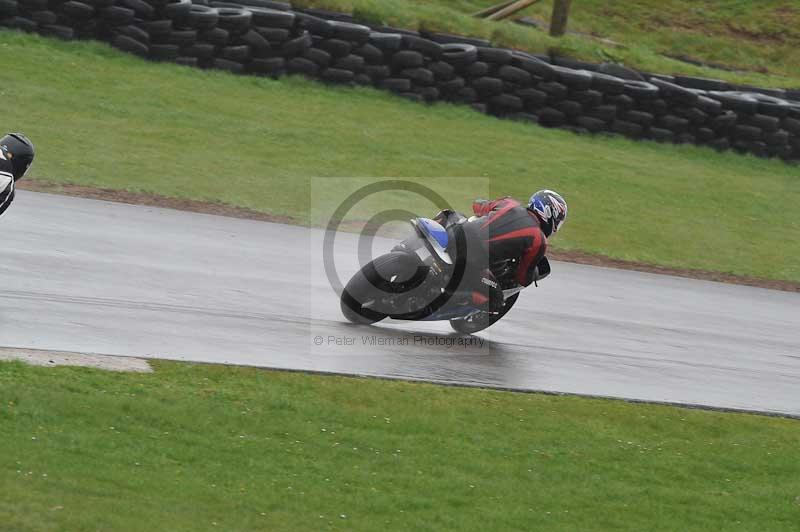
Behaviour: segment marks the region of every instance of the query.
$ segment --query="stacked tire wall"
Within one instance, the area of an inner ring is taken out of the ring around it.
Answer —
[[[538,123],[543,126],[565,128],[578,133],[608,133],[661,142],[707,145],[718,150],[734,150],[791,161],[800,161],[800,92],[732,86],[719,80],[642,74],[616,65],[597,65],[492,47],[488,42],[462,37],[365,26],[354,22],[347,15],[309,10],[292,10],[289,4],[267,0],[244,0],[238,3],[175,0],[0,0],[0,25],[64,39],[99,39],[127,52],[153,60],[245,74],[277,77],[289,73],[338,84],[369,85],[421,102],[449,101],[473,106],[476,110],[500,117]]]

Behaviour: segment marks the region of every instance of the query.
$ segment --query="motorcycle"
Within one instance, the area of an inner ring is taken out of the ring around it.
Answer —
[[[463,334],[471,334],[487,328],[501,319],[514,306],[523,287],[514,280],[515,259],[492,264],[490,268],[503,291],[503,303],[498,312],[491,312],[472,304],[471,291],[459,287],[467,269],[467,241],[463,231],[458,231],[458,226],[468,220],[461,215],[452,212],[445,221],[445,226],[434,220],[421,217],[409,220],[414,231],[412,236],[404,240],[389,252],[369,262],[356,273],[343,289],[340,300],[342,314],[351,322],[361,324],[374,324],[386,318],[417,321],[448,321],[454,330]]]

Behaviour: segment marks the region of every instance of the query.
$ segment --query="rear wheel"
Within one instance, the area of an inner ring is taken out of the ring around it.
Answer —
[[[426,275],[426,269],[415,255],[404,252],[392,252],[377,258],[366,265],[352,277],[343,290],[340,301],[341,310],[345,318],[353,323],[370,324],[380,321],[390,315],[393,309],[384,302],[387,296],[411,290],[420,284]]]
[[[513,306],[518,298],[519,294],[518,292],[507,299],[501,312],[497,314],[493,314],[482,312],[473,315],[467,318],[449,320],[451,327],[457,332],[464,334],[473,334],[489,327],[501,319]]]

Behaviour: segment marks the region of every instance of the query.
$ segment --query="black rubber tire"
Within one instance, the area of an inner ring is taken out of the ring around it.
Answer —
[[[450,320],[450,324],[453,330],[461,334],[473,334],[485,329],[496,323],[510,311],[518,299],[519,293],[516,293],[507,299],[501,312],[495,315],[488,314],[478,315],[470,321],[464,320]]]
[[[174,22],[182,24],[187,21],[193,4],[192,4],[191,0],[168,0],[159,11],[160,15],[173,21]]]
[[[155,15],[155,8],[149,3],[142,0],[117,0],[121,5],[133,10],[139,18],[150,19]]]
[[[409,50],[402,50],[395,53],[391,58],[391,64],[397,68],[414,68],[423,66],[425,63],[425,59],[421,52]]]
[[[312,45],[312,39],[310,34],[308,31],[304,31],[301,35],[283,43],[280,49],[282,54],[287,58],[289,58],[303,55]]]
[[[594,117],[586,116],[580,116],[575,119],[575,123],[579,126],[587,130],[592,133],[597,133],[607,129],[607,122]]]
[[[689,121],[684,118],[672,115],[665,115],[658,118],[656,122],[659,127],[672,131],[675,133],[681,133],[686,131],[689,126]]]
[[[319,68],[313,61],[300,57],[295,57],[287,62],[286,67],[288,72],[295,74],[301,74],[312,78],[318,76]]]
[[[674,78],[674,82],[679,85],[684,87],[708,91],[730,91],[734,89],[729,83],[721,80],[689,76],[675,75]]]
[[[476,61],[468,66],[464,70],[464,75],[469,78],[477,78],[481,77],[486,76],[490,73],[490,67],[488,63],[480,61]]]
[[[352,51],[352,45],[350,42],[340,39],[330,38],[332,39],[324,39],[318,42],[315,46],[327,52],[333,57],[343,57],[349,55]]]
[[[421,37],[409,35],[403,35],[403,45],[409,50],[420,52],[422,54],[433,59],[440,59],[443,54],[443,46],[440,44],[430,40]]]
[[[133,10],[118,6],[112,6],[101,10],[100,11],[100,15],[103,20],[113,26],[129,25],[135,20],[135,14]]]
[[[615,120],[611,125],[610,130],[615,133],[621,134],[628,137],[635,138],[639,138],[642,134],[644,128],[640,125],[635,123],[622,120]]]
[[[443,80],[436,85],[443,95],[449,97],[457,92],[466,86],[465,78],[459,77],[455,77],[444,82]]]
[[[119,49],[139,56],[146,57],[149,52],[149,47],[145,44],[127,35],[117,34],[111,41],[112,46]]]
[[[755,113],[757,114],[745,116],[742,121],[743,124],[753,126],[759,128],[765,132],[770,133],[778,131],[780,127],[780,120],[776,117]]]
[[[779,130],[773,132],[765,133],[763,138],[765,143],[770,146],[774,146],[785,145],[789,143],[790,137],[789,133],[783,130]]]
[[[174,30],[170,35],[166,42],[169,44],[175,44],[182,48],[193,45],[197,40],[197,30]]]
[[[49,6],[48,0],[19,0],[15,3],[24,11],[27,12],[31,12],[41,10],[47,10]]]
[[[187,57],[194,57],[200,59],[210,59],[214,57],[216,50],[214,45],[206,43],[196,43],[191,46],[182,49],[181,52],[182,56]]]
[[[215,28],[219,19],[219,14],[217,9],[206,6],[195,4],[193,4],[190,8],[185,21],[186,25],[191,28],[201,30],[209,30]]]
[[[222,58],[215,58],[211,63],[211,67],[215,69],[222,70],[237,74],[244,72],[244,65],[240,63]]]
[[[360,45],[366,43],[369,39],[371,31],[368,26],[348,22],[336,21],[330,21],[334,38],[338,38],[344,40],[356,43]]]
[[[121,26],[114,28],[114,34],[124,35],[134,39],[146,45],[150,45],[150,37],[148,33],[140,28],[136,26],[132,25],[126,26]]]
[[[737,140],[750,141],[760,141],[763,137],[763,131],[759,128],[751,125],[737,124],[733,129],[733,135]]]
[[[208,43],[219,47],[226,46],[230,41],[230,34],[225,30],[221,28],[211,28],[213,29],[206,30],[198,34],[198,41]]]
[[[738,115],[732,111],[726,111],[710,120],[709,124],[712,129],[718,132],[723,132],[727,131],[737,123],[738,119]]]
[[[602,105],[587,110],[585,115],[607,122],[614,121],[618,113],[618,108],[614,105]]]
[[[532,78],[531,74],[521,68],[510,65],[502,65],[497,71],[496,76],[501,79],[507,82],[521,84],[526,84],[530,83]]]
[[[332,59],[331,54],[319,48],[312,47],[301,56],[312,61],[321,68],[327,68],[331,63]]]
[[[465,86],[465,87],[459,90],[455,98],[455,101],[466,104],[471,104],[475,102],[479,98],[476,90],[469,86]]]
[[[30,13],[30,18],[35,22],[40,25],[50,25],[58,23],[58,15],[52,11],[48,10],[44,10],[42,11],[37,11]]]
[[[365,73],[370,76],[373,81],[382,80],[391,76],[391,70],[388,66],[384,65],[367,65],[365,68]]]
[[[145,31],[150,35],[152,40],[160,38],[167,39],[173,30],[172,21],[167,19],[161,20],[145,20],[136,22],[136,25]]]
[[[781,127],[790,133],[794,135],[800,136],[800,119],[790,117],[786,117],[781,120]]]
[[[435,78],[432,72],[425,68],[409,68],[400,71],[399,75],[409,79],[415,84],[427,86],[434,84]]]
[[[551,65],[543,61],[528,54],[525,54],[521,52],[515,52],[512,56],[512,65],[516,66],[545,81],[555,80],[557,74],[555,68]]]
[[[496,65],[506,65],[511,63],[513,56],[513,54],[511,50],[501,48],[485,47],[477,47],[477,60]]]
[[[697,108],[698,108],[709,115],[714,116],[719,115],[722,111],[722,106],[721,102],[705,96],[700,95],[696,104]]]
[[[556,72],[558,81],[571,88],[577,90],[585,90],[591,88],[593,76],[591,72],[574,70],[564,67],[554,65],[552,67]]]
[[[591,88],[609,95],[616,95],[623,94],[625,90],[625,81],[620,78],[602,73],[592,73]]]
[[[696,136],[698,140],[702,143],[708,142],[716,138],[716,134],[713,129],[705,127],[701,127],[696,130]]]
[[[568,95],[569,99],[576,101],[589,108],[598,106],[603,104],[604,98],[603,93],[597,90],[589,89],[590,90],[576,91],[570,91]]]
[[[551,105],[556,109],[560,111],[569,118],[574,118],[582,114],[583,110],[583,106],[578,102],[566,99]]]
[[[645,81],[641,73],[635,70],[628,68],[623,65],[615,63],[602,63],[597,66],[597,72],[600,73],[616,77],[624,80],[635,81]]]
[[[449,63],[444,61],[437,61],[429,64],[428,69],[433,73],[436,80],[439,81],[446,81],[453,78],[455,74],[455,67]]]
[[[758,110],[758,100],[750,96],[738,93],[730,92],[709,92],[708,96],[713,99],[720,101],[723,107],[740,113],[755,114]]]
[[[255,51],[262,51],[269,50],[271,47],[270,42],[257,32],[254,30],[249,30],[239,38],[240,42],[248,46]]]
[[[487,97],[497,95],[502,93],[504,89],[504,85],[501,79],[485,76],[484,77],[478,78],[471,81],[471,85],[480,96]]]
[[[674,106],[671,112],[677,116],[688,119],[692,125],[701,125],[706,123],[709,119],[708,115],[697,107]]]
[[[729,139],[725,138],[718,138],[713,140],[709,141],[708,146],[718,151],[726,151],[732,148]]]
[[[290,30],[295,27],[296,18],[294,13],[290,11],[283,11],[266,8],[257,7],[247,8],[252,14],[252,24],[256,26],[277,29],[283,29]]]
[[[621,114],[620,117],[625,121],[634,123],[639,125],[643,127],[647,127],[651,126],[654,120],[654,116],[650,113],[644,111],[634,110],[630,110]]]
[[[463,43],[446,43],[441,45],[442,52],[441,56],[443,61],[448,63],[457,69],[461,69],[465,68],[478,60],[478,50],[474,45]]]
[[[365,66],[365,60],[360,56],[352,54],[333,60],[333,68],[338,69],[347,70],[356,73],[361,72]]]
[[[556,127],[563,126],[566,122],[565,114],[560,111],[551,107],[545,107],[538,112],[539,122],[542,126],[549,127]]]
[[[329,21],[304,13],[295,12],[296,20],[296,27],[306,30],[313,35],[327,38],[333,36],[333,29]]]
[[[82,21],[91,19],[94,15],[95,11],[94,7],[84,3],[73,0],[64,3],[61,7],[63,13],[72,19]]]
[[[249,46],[245,45],[236,45],[230,46],[223,47],[218,50],[218,57],[227,60],[239,63],[245,63],[250,58],[251,52]]]
[[[19,5],[17,5],[17,0],[0,0],[0,18],[8,18],[17,16],[19,12]]]
[[[248,31],[252,22],[252,13],[244,9],[222,7],[217,9],[219,17],[217,25],[233,34],[242,34]]]
[[[381,65],[385,63],[384,53],[380,49],[369,43],[366,43],[353,49],[352,53],[363,58],[367,64],[374,65]]]
[[[253,29],[270,42],[271,45],[280,45],[290,39],[291,35],[290,30],[281,28],[267,28],[258,26]]]
[[[355,74],[350,70],[339,68],[327,68],[321,72],[320,77],[322,80],[333,83],[345,84],[354,82]]]
[[[629,96],[625,94],[618,94],[620,95],[605,96],[606,103],[616,105],[618,109],[622,112],[632,109],[636,103],[634,99]]]
[[[402,46],[402,35],[398,33],[386,33],[374,31],[370,33],[369,42],[371,44],[377,48],[385,52],[391,52],[399,50]]]
[[[535,88],[526,88],[517,90],[513,93],[522,99],[528,109],[544,106],[548,98],[548,94]]]
[[[659,98],[660,93],[659,88],[651,83],[639,80],[625,80],[623,88],[623,93],[638,100],[646,100]]]
[[[505,93],[491,97],[488,102],[493,110],[500,111],[504,113],[510,113],[522,111],[524,107],[524,104],[522,99],[514,95]]]
[[[542,91],[548,94],[550,102],[563,100],[568,94],[568,88],[560,82],[553,81],[551,82],[546,82],[538,84],[537,88]]]
[[[665,98],[672,99],[678,102],[689,105],[694,105],[698,98],[698,94],[689,89],[676,84],[653,77],[648,81],[659,88],[660,92]]]

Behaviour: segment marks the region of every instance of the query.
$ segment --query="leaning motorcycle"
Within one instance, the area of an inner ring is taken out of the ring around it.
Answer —
[[[514,305],[523,287],[514,280],[515,260],[508,260],[489,266],[503,291],[503,304],[497,313],[474,306],[469,295],[472,291],[459,288],[467,270],[467,244],[464,232],[458,230],[458,226],[464,219],[443,226],[435,220],[420,217],[410,220],[414,233],[387,253],[369,262],[354,275],[344,288],[341,295],[341,309],[344,316],[353,323],[372,324],[387,318],[417,321],[449,321],[452,328],[459,333],[470,334],[486,329],[502,318]]]

